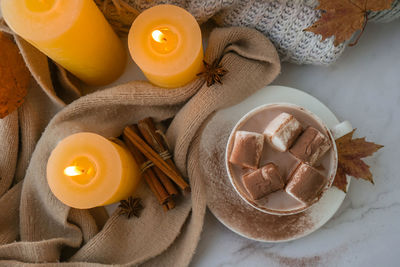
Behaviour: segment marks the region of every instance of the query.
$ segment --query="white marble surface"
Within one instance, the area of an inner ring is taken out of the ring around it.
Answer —
[[[282,68],[282,73],[273,84],[289,86],[303,90],[318,98],[336,113],[339,119],[349,119],[357,130],[356,134],[386,146],[373,157],[366,160],[371,166],[375,179],[375,186],[363,181],[353,180],[346,198],[336,215],[321,229],[302,239],[286,243],[273,244],[254,242],[241,237],[225,228],[211,213],[207,212],[203,233],[191,266],[195,267],[224,266],[375,266],[399,266],[400,242],[400,113],[400,20],[387,24],[369,24],[358,45],[348,48],[335,65],[329,67],[301,66],[285,63]]]

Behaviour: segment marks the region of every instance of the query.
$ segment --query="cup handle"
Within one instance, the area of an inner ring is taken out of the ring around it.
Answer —
[[[331,130],[333,136],[335,140],[347,134],[353,130],[353,128],[350,122],[348,121],[344,121],[334,126]]]

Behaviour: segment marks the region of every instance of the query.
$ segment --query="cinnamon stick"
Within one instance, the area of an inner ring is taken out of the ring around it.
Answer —
[[[176,207],[174,206],[176,205],[174,200],[172,199],[168,200],[163,206],[163,210],[166,211],[170,210]]]
[[[175,208],[175,204],[176,205],[174,200],[170,199],[172,200],[170,200],[167,202],[167,206],[169,210]]]
[[[153,166],[152,168],[161,183],[167,191],[169,195],[174,196],[178,195],[178,192],[174,185],[171,181],[157,166]],[[141,139],[142,137],[139,130],[138,125],[134,124],[136,125],[132,125],[131,128]]]
[[[168,211],[169,210],[168,205],[166,202],[164,205],[163,203],[163,209],[164,211]]]
[[[175,169],[171,167],[168,163],[164,161],[160,155],[156,152],[143,140],[140,137],[131,127],[126,127],[124,130],[124,134],[135,146],[138,149],[143,153],[145,157],[152,161],[156,166],[160,168],[162,172],[163,172],[183,190],[187,190],[189,186]]]
[[[152,168],[156,175],[159,179],[163,185],[164,187],[171,196],[175,196],[178,195],[178,192],[175,186],[171,181],[157,166],[153,166]]]
[[[146,118],[144,119],[139,121],[138,123],[138,127],[142,135],[150,146],[157,152],[159,153],[165,151],[166,149],[161,138],[159,134],[156,133],[156,128],[152,119],[150,118]]]
[[[159,203],[163,205],[163,204],[167,205],[167,202],[170,198],[171,197],[160,182],[156,176],[152,169],[148,168],[143,174],[143,178],[144,177],[151,190],[156,197]],[[142,164],[146,161],[144,157],[141,153],[142,152],[138,151],[126,136],[127,135],[123,134],[123,139],[128,149],[131,153],[138,165]]]
[[[160,135],[156,132],[157,130],[153,121],[151,118],[146,118],[138,122],[138,127],[142,135],[149,145],[158,153],[162,153],[168,149],[165,147]],[[182,177],[178,169],[171,158],[165,160],[165,162],[175,170],[178,175],[179,173],[179,184],[177,183],[182,189],[188,190],[189,186],[186,182]]]

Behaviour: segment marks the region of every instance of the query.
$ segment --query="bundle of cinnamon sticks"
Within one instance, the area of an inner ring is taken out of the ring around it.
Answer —
[[[140,167],[141,168],[143,177],[160,204],[162,205],[164,210],[167,211],[175,207],[175,201],[174,199],[179,193],[176,187],[178,186],[181,190],[190,191],[190,188],[188,184],[182,177],[174,163],[171,155],[160,133],[156,128],[152,118],[146,118],[133,125],[126,127],[123,132],[123,139],[127,147]]]

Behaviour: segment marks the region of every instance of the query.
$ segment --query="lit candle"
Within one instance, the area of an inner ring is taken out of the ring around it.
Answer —
[[[99,85],[110,83],[121,75],[125,67],[126,55],[121,41],[114,32],[96,5],[92,0],[1,0],[0,2],[3,16],[10,28],[49,57],[88,84]]]
[[[147,9],[138,16],[132,25],[129,33],[128,40],[129,48],[132,58],[141,69],[150,82],[156,85],[167,88],[173,88],[182,86],[193,80],[203,67],[203,51],[201,33],[199,26],[194,17],[187,11],[179,7],[171,5],[159,5],[152,8]]]
[[[50,188],[54,195],[62,202],[67,205],[75,208],[84,209],[111,204],[127,198],[132,195],[137,187],[140,180],[140,175],[139,168],[130,153],[123,147],[99,135],[92,133],[77,133],[62,140],[52,152],[47,164],[47,180]]]

